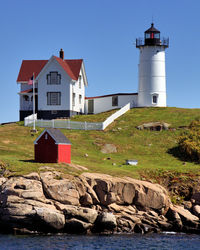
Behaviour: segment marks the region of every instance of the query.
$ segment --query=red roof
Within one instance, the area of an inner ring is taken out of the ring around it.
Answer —
[[[112,94],[100,96],[90,97],[85,97],[85,99],[92,99],[101,98],[114,96],[127,95],[138,95],[138,93],[115,93],[117,94]]]
[[[17,82],[28,82],[28,80],[32,77],[33,73],[33,71],[36,78],[37,76],[48,61],[49,60],[23,60],[21,66],[19,74],[17,80]]]
[[[27,82],[32,76],[34,71],[35,78],[36,77],[37,77],[41,71],[48,61],[49,60],[23,60],[17,80],[17,82]],[[79,75],[83,59],[67,60],[62,60],[61,58],[54,56],[54,57],[56,60],[69,76],[74,80],[78,80]]]
[[[26,90],[20,92],[20,94],[29,93],[33,93],[33,88]],[[37,93],[37,88],[35,88],[35,92]]]

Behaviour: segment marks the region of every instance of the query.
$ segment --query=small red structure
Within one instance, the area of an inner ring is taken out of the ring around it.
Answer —
[[[60,130],[52,128],[48,128],[50,129],[45,129],[34,142],[35,152],[35,161],[45,163],[71,163],[71,143]]]

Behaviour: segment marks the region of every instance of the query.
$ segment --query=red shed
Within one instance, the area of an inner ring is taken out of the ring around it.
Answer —
[[[35,141],[34,143],[35,149],[35,161],[45,163],[59,163],[63,162],[66,163],[70,163],[71,161],[71,143],[60,130],[52,128],[48,128],[50,129],[45,129],[38,137]]]

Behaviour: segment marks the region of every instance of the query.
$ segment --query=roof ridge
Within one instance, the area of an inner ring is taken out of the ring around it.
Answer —
[[[66,61],[56,56],[54,56],[54,57],[60,65],[65,71],[73,80],[77,80],[77,78],[72,71],[70,67]]]

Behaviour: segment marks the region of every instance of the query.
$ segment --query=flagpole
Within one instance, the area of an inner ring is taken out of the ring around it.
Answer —
[[[35,128],[35,85],[34,76],[34,72],[33,74],[33,131],[37,130]]]

